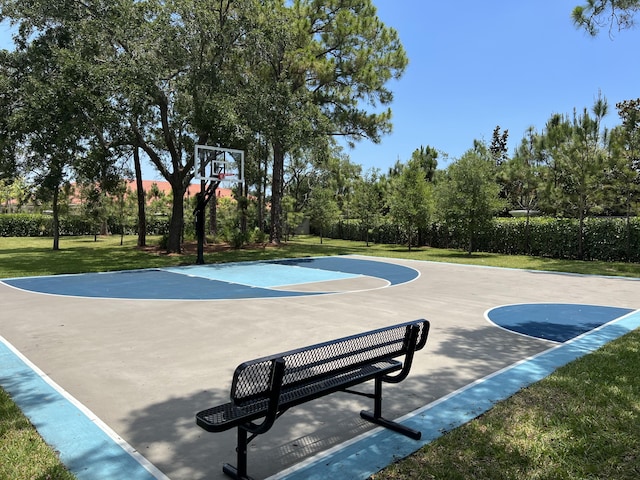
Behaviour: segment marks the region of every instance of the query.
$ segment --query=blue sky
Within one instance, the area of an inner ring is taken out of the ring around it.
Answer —
[[[637,52],[640,47],[640,29],[617,32],[612,40],[605,29],[596,39],[573,27],[570,12],[582,0],[546,0],[512,1],[496,0],[445,2],[429,0],[374,0],[381,20],[398,31],[410,61],[403,77],[392,85],[395,96],[392,104],[394,131],[377,145],[365,141],[348,153],[355,163],[380,168],[384,173],[398,158],[405,162],[419,145],[430,145],[456,159],[472,146],[475,139],[490,141],[496,124],[509,131],[509,154],[513,151],[530,125],[541,131],[552,113],[572,113],[574,108],[591,107],[600,89],[609,102],[611,111],[605,121],[612,126],[619,123],[615,103],[622,100],[640,97],[640,65]],[[441,159],[439,167],[446,166]]]
[[[390,84],[395,96],[392,106],[394,130],[377,145],[365,140],[345,150],[353,162],[362,165],[364,170],[375,166],[384,172],[398,160],[406,161],[417,147],[429,145],[449,155],[449,161],[460,156],[473,145],[473,139],[490,141],[495,125],[509,130],[509,154],[513,151],[529,126],[542,130],[548,118],[554,113],[571,114],[575,108],[591,107],[600,89],[609,102],[611,110],[605,122],[611,126],[619,123],[615,102],[640,97],[640,66],[637,53],[640,46],[640,29],[615,32],[612,39],[605,28],[596,39],[573,27],[570,11],[583,0],[495,0],[446,2],[431,0],[373,0],[382,21],[398,31],[409,58],[409,66],[401,79]],[[10,46],[10,39],[7,27],[0,25],[0,47]],[[445,167],[447,162],[440,158],[439,167]]]

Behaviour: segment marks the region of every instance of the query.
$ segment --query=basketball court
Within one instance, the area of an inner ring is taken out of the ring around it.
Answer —
[[[339,393],[299,406],[284,414],[267,434],[258,436],[249,446],[248,471],[254,478],[363,478],[492,407],[493,403],[546,376],[560,366],[640,326],[640,280],[561,274],[354,256],[343,256],[76,275],[7,279],[0,281],[0,385],[7,390],[79,479],[223,479],[222,463],[235,461],[235,430],[214,434],[195,426],[195,412],[227,401],[234,367],[246,360],[418,318],[430,319],[431,331],[426,347],[416,355],[409,378],[397,385],[385,385],[383,413],[424,432],[420,442],[375,428],[359,418],[359,410],[372,407],[367,399]]]

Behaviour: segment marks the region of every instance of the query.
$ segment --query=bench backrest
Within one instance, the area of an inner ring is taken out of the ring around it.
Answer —
[[[249,404],[267,398],[271,389],[271,375],[273,362],[277,359],[283,359],[285,364],[283,387],[290,387],[312,382],[317,379],[339,374],[368,364],[400,357],[408,353],[409,328],[416,324],[419,330],[415,350],[423,348],[427,340],[429,323],[425,320],[416,320],[289,351],[245,362],[238,366],[234,374],[231,389],[231,400],[237,405]]]

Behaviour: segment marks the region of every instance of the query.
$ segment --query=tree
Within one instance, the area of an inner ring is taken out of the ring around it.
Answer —
[[[496,166],[498,167],[508,160],[507,150],[508,134],[508,130],[505,130],[500,133],[500,126],[496,126],[492,134],[492,139],[489,151],[494,161]]]
[[[285,240],[288,241],[289,237],[294,234],[296,229],[301,225],[305,217],[305,211],[309,211],[309,202],[306,201],[302,204],[298,204],[296,199],[292,196],[286,195],[282,200],[284,220],[284,228]]]
[[[375,169],[370,169],[367,173],[359,178],[354,187],[354,199],[353,208],[355,216],[360,222],[361,227],[365,233],[366,246],[369,247],[369,235],[378,225],[380,220],[383,203],[383,197],[379,182],[379,170]]]
[[[438,155],[438,151],[434,148],[430,146],[425,147],[421,146],[412,153],[411,159],[417,162],[425,172],[425,178],[428,182],[432,182],[434,178],[435,172],[437,170],[438,160],[437,162]]]
[[[542,155],[540,151],[541,145],[541,136],[530,126],[513,156],[499,167],[499,182],[505,197],[508,201],[511,208],[517,210],[524,210],[526,218],[525,229],[525,250],[529,252],[530,244],[530,219],[532,211],[537,210],[539,202],[539,192],[541,185],[541,167]]]
[[[14,213],[14,203],[16,209],[19,210],[27,201],[30,195],[29,188],[28,186],[22,177],[17,177],[12,181],[8,181],[0,178],[0,206],[5,213]]]
[[[592,108],[592,116],[585,107],[581,115],[575,113],[571,119],[555,113],[546,124],[545,139],[547,151],[547,162],[551,161],[551,177],[547,183],[547,193],[559,213],[577,218],[579,223],[578,238],[578,259],[584,259],[584,220],[594,208],[602,203],[604,186],[606,181],[605,173],[608,157],[605,145],[608,141],[608,132],[606,128],[601,129],[602,119],[608,112],[608,104],[605,98],[599,95]]]
[[[37,186],[37,195],[40,200],[51,201],[53,216],[53,250],[59,250],[59,200],[61,189],[69,180],[80,159],[88,150],[85,126],[88,112],[97,105],[89,102],[88,90],[92,88],[87,82],[86,72],[77,61],[75,48],[72,38],[63,26],[47,30],[30,42],[20,44],[16,51],[3,55],[4,69],[11,72],[11,90],[15,96],[10,118],[13,136],[22,146],[20,166],[29,181]],[[91,45],[81,47],[90,51]]]
[[[400,228],[407,238],[408,248],[410,252],[415,237],[421,229],[428,225],[433,209],[432,189],[426,178],[426,173],[421,164],[420,159],[412,157],[402,169],[399,176],[392,180],[389,202],[389,213],[393,220]]]
[[[628,258],[631,253],[632,244],[631,239],[631,218],[634,212],[634,207],[640,199],[640,99],[626,100],[615,104],[623,124],[613,129],[611,137],[611,146],[613,159],[611,173],[617,204],[622,205],[626,221],[626,248]]]
[[[89,183],[81,186],[80,197],[82,201],[82,213],[89,223],[94,237],[94,241],[97,241],[97,234],[107,234],[107,227],[106,227],[108,212],[106,197],[102,191],[93,183]]]
[[[436,198],[437,212],[441,219],[453,228],[458,230],[467,243],[467,251],[470,256],[474,250],[477,238],[490,224],[494,216],[502,207],[504,202],[499,198],[500,187],[495,180],[495,166],[494,159],[487,153],[487,148],[476,148],[466,152],[463,156],[448,167],[444,178],[436,185]]]
[[[600,28],[608,26],[609,34],[615,26],[619,30],[628,29],[634,26],[634,16],[640,9],[640,0],[587,0],[587,4],[574,7],[571,15],[575,25],[579,28],[584,28],[590,35],[594,36],[599,33]]]
[[[320,231],[320,243],[323,243],[323,237],[328,228],[338,220],[340,213],[333,189],[319,185],[312,189],[309,203],[307,211],[312,225]]]
[[[16,156],[16,142],[14,136],[14,129],[10,121],[17,99],[15,93],[15,89],[12,79],[11,71],[8,65],[7,57],[9,53],[5,51],[0,51],[0,181],[8,182],[12,182],[18,175]]]
[[[390,131],[390,109],[376,114],[375,107],[389,105],[394,97],[385,85],[391,78],[400,78],[407,64],[407,58],[396,31],[384,25],[377,16],[371,0],[295,0],[286,6],[280,1],[268,2],[271,13],[265,16],[269,21],[267,31],[277,35],[279,42],[271,42],[272,49],[265,49],[266,60],[261,71],[263,94],[258,96],[259,101],[269,101],[263,110],[268,114],[261,131],[270,138],[274,155],[271,209],[271,240],[276,243],[280,241],[282,230],[282,210],[280,205],[284,183],[283,175],[285,154],[294,148],[318,141],[322,142],[327,136],[340,135],[353,142],[366,137],[377,143],[381,135]]]

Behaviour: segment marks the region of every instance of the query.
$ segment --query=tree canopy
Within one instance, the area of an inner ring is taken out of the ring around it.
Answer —
[[[17,26],[16,52],[3,54],[3,69],[13,63],[16,75],[30,81],[35,73],[16,64],[17,58],[32,56],[51,38],[57,53],[48,55],[47,62],[51,69],[63,70],[77,101],[69,101],[83,116],[83,131],[74,135],[87,151],[101,149],[106,159],[121,148],[143,151],[161,175],[170,183],[174,194],[167,249],[178,252],[183,229],[184,193],[192,177],[194,143],[201,143],[251,150],[254,143],[267,139],[273,149],[273,169],[271,191],[271,237],[276,243],[281,238],[284,157],[307,147],[327,151],[332,137],[342,136],[353,141],[368,137],[375,142],[392,129],[390,105],[393,96],[386,83],[401,76],[408,61],[396,31],[381,23],[371,0],[179,0],[138,2],[133,0],[71,2],[36,0],[28,2],[1,0],[0,19],[7,19]]]
[[[575,6],[571,14],[575,25],[586,30],[589,34],[594,36],[598,34],[601,28],[607,27],[610,35],[615,28],[619,30],[628,29],[634,26],[634,16],[640,9],[640,0],[587,0],[587,4]]]

